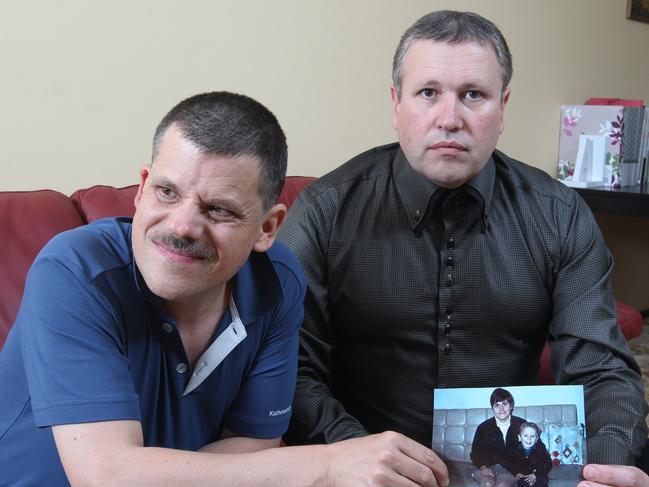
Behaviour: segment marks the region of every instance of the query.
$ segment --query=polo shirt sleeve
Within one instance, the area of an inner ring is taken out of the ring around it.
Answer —
[[[275,263],[283,292],[283,300],[272,310],[272,315],[267,331],[253,365],[245,380],[225,422],[226,428],[240,435],[258,438],[276,438],[282,436],[287,430],[291,415],[296,379],[298,344],[298,331],[303,319],[303,304],[306,287],[305,279],[295,257],[291,256],[291,261]]]
[[[84,269],[81,261],[57,257],[65,243],[60,241],[48,245],[35,262],[29,272],[22,303],[16,323],[21,323],[23,353],[34,418],[38,426],[130,419],[140,420],[139,401],[133,385],[125,352],[125,336],[116,316],[120,311],[110,304],[105,296],[88,276],[88,269]]]

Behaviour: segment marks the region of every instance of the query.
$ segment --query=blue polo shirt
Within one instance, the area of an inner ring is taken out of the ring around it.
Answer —
[[[204,361],[199,359],[193,371],[186,356],[175,321],[165,312],[163,301],[151,293],[134,263],[131,245],[131,219],[121,218],[102,220],[58,235],[45,246],[30,269],[20,310],[0,356],[0,485],[23,486],[68,485],[50,430],[52,425],[113,420],[140,420],[146,445],[189,450],[196,450],[220,438],[223,427],[245,437],[270,438],[282,436],[288,425],[296,378],[297,332],[303,317],[303,301],[306,283],[296,258],[279,242],[264,254],[254,252],[233,279],[231,306],[220,322],[210,349],[221,348]],[[224,352],[220,342],[229,343]]]

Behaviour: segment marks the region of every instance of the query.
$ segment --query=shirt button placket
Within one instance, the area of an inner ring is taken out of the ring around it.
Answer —
[[[442,255],[440,255],[442,266],[442,271],[440,275],[439,304],[439,327],[438,334],[439,352],[448,355],[452,353],[451,335],[452,329],[452,311],[450,305],[453,294],[453,289],[455,285],[455,258],[454,254],[456,247],[456,239],[452,234],[445,239],[442,249]],[[439,380],[443,382],[441,370]]]

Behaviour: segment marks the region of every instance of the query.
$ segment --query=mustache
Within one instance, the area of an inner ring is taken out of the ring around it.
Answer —
[[[157,232],[151,236],[151,240],[156,244],[159,244],[179,253],[195,258],[201,258],[213,262],[216,257],[216,252],[211,248],[189,237],[182,238],[169,233]]]

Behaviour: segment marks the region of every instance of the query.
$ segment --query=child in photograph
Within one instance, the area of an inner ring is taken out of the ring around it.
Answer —
[[[548,475],[552,467],[551,457],[546,447],[540,438],[541,431],[538,425],[532,422],[525,422],[520,427],[518,438],[518,445],[508,452],[507,467],[510,472],[515,475],[518,487],[548,487]]]

